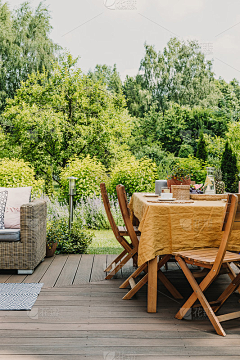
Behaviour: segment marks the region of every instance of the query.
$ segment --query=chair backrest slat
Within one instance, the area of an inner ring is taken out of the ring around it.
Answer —
[[[108,197],[106,188],[105,183],[101,183],[100,186],[103,202],[108,219],[113,232],[117,240],[128,252],[131,251],[131,247],[130,246],[124,237],[120,235],[118,228],[112,215],[110,202]]]
[[[131,213],[129,208],[126,194],[125,189],[123,185],[117,185],[116,189],[119,203],[123,218],[124,222],[126,227],[132,243],[134,247],[138,247],[138,244],[139,242],[135,231],[131,220]]]
[[[234,194],[229,194],[228,197],[226,207],[225,215],[223,223],[223,228],[224,232],[223,233],[222,238],[218,252],[213,266],[213,270],[218,272],[220,269],[226,252],[228,240],[229,240],[233,226],[236,214],[238,203],[238,197]]]

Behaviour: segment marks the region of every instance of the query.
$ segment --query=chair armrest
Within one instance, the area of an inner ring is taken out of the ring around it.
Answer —
[[[46,201],[41,199],[37,199],[27,204],[23,204],[20,208],[20,222],[21,238],[21,242],[26,246],[30,247],[32,250],[34,246],[39,250],[43,245],[46,249],[46,233],[47,211],[47,206]]]

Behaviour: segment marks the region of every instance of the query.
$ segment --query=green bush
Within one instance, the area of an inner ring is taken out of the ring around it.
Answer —
[[[124,159],[118,162],[111,172],[110,177],[110,183],[108,187],[109,194],[116,194],[116,185],[120,184],[124,185],[126,190],[127,194],[131,195],[135,192],[145,192],[154,191],[155,185],[155,181],[158,177],[157,172],[157,166],[152,160],[145,158],[138,160],[134,156]]]
[[[188,158],[179,158],[178,157],[177,162],[180,166],[182,168],[188,171],[191,175],[191,180],[196,182],[197,184],[200,183],[204,183],[206,178],[207,173],[206,170],[206,166],[208,166],[208,164],[199,159],[192,157],[194,156],[189,155]]]
[[[32,186],[32,198],[38,197],[42,195],[44,184],[44,180],[41,179],[37,180],[35,178],[35,172],[29,163],[25,162],[21,158],[20,160],[14,159],[9,159],[5,158],[0,160],[0,187],[23,187]]]
[[[76,220],[74,220],[72,224],[72,227],[70,232],[66,227],[66,234],[68,234],[68,239],[61,241],[58,245],[57,249],[57,253],[79,254],[83,254],[86,253],[88,247],[91,243],[93,238],[93,234],[90,232],[82,228],[81,223]]]
[[[185,144],[183,143],[180,147],[178,155],[181,158],[186,158],[190,155],[194,155],[194,151],[192,146],[189,144]]]
[[[155,143],[154,143],[150,145],[145,145],[141,147],[138,151],[134,152],[134,157],[135,155],[136,159],[141,159],[145,157],[149,158],[153,161],[158,165],[167,155],[168,153],[162,149],[162,146]]]
[[[60,177],[61,185],[64,198],[68,198],[69,181],[68,177],[72,176],[77,177],[76,184],[76,192],[75,201],[79,201],[82,197],[85,198],[89,196],[98,195],[100,194],[100,186],[99,186],[101,182],[107,182],[107,176],[105,172],[106,170],[104,166],[95,158],[91,158],[89,155],[83,159],[77,159],[71,160],[66,168],[62,170]]]
[[[161,163],[157,163],[158,167],[158,175],[159,179],[167,179],[168,175],[171,175],[172,168],[176,165],[178,158],[175,157],[174,154],[168,153],[166,153],[166,156],[159,162]]]
[[[204,137],[203,132],[201,132],[199,138],[197,147],[196,158],[197,158],[203,161],[207,161],[208,155],[208,153],[206,143]]]
[[[69,236],[68,223],[66,218],[55,218],[51,220],[48,220],[47,223],[47,244],[51,245],[52,244],[56,242],[58,242],[60,244],[66,241],[68,241]]]
[[[47,202],[48,213],[47,218],[47,243],[50,244],[58,241],[58,245],[56,253],[58,254],[63,253],[86,253],[88,247],[91,242],[93,237],[92,233],[84,229],[83,220],[82,218],[77,216],[79,214],[75,209],[74,214],[74,220],[72,224],[72,228],[69,232],[68,220],[69,222],[69,216],[68,207],[66,203],[60,203],[57,199],[52,197],[50,201],[48,198],[46,198]]]

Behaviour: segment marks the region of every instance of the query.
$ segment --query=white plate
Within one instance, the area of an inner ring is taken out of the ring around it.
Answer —
[[[160,197],[158,196],[160,195],[151,193],[149,194],[144,194],[145,197]]]
[[[177,198],[173,198],[165,199],[159,198],[158,201],[175,201],[176,199]]]

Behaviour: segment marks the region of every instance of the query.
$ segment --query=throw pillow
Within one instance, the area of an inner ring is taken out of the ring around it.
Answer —
[[[4,224],[4,216],[6,204],[8,195],[8,191],[4,190],[6,191],[1,191],[0,194],[0,229],[5,229]]]
[[[7,190],[8,193],[6,206],[5,211],[4,220],[5,228],[16,229],[20,229],[20,209],[21,205],[28,203],[29,203],[31,195],[31,187],[20,187],[16,188],[0,188],[0,191],[5,190]]]

